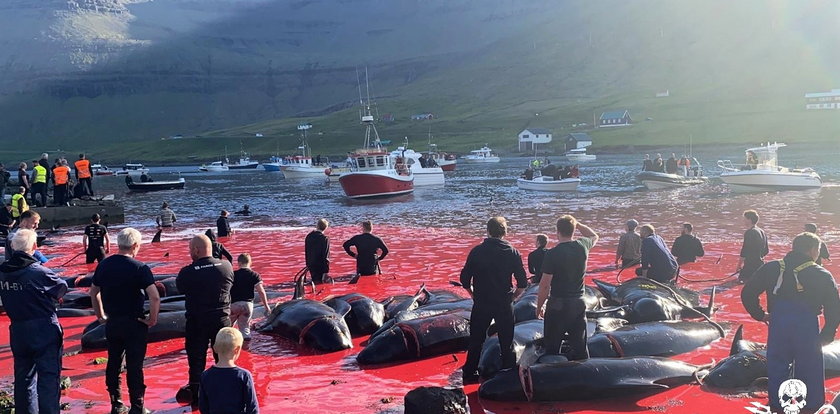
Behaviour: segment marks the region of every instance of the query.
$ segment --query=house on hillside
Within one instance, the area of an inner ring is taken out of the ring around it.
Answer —
[[[632,124],[632,120],[629,114],[629,110],[625,109],[624,110],[620,110],[603,112],[600,117],[598,121],[598,128],[614,127],[629,126]]]
[[[805,109],[840,109],[840,89],[832,89],[831,91],[827,92],[805,93],[805,100],[806,102]]]
[[[387,114],[382,115],[382,122],[390,123],[395,121],[395,117],[394,115],[390,113],[385,113]]]
[[[435,118],[433,114],[431,113],[424,113],[420,114],[416,114],[411,116],[412,121],[413,120],[430,120]]]
[[[549,144],[552,140],[552,133],[549,129],[543,128],[528,128],[518,134],[518,147],[520,152],[527,151],[533,151],[536,144]]]
[[[565,141],[566,151],[573,149],[585,148],[592,145],[592,138],[586,133],[571,133],[566,136]]]

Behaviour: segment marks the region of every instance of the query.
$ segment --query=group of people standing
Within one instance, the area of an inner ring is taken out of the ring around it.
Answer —
[[[18,175],[18,183],[24,197],[29,195],[29,203],[34,206],[45,207],[49,205],[48,189],[51,183],[53,190],[53,205],[64,206],[73,198],[78,198],[94,195],[92,184],[93,173],[90,162],[84,154],[79,154],[78,159],[71,165],[66,158],[58,158],[51,167],[49,160],[49,154],[43,153],[41,158],[32,162],[32,170],[30,174],[27,170],[28,166],[24,161],[19,164]],[[73,178],[71,173],[75,173],[75,181]],[[22,208],[18,204],[15,208]]]
[[[547,157],[544,161],[534,160],[523,173],[521,177],[527,180],[532,180],[535,176],[536,171],[539,171],[542,176],[552,177],[554,180],[558,180],[570,178],[577,178],[580,176],[579,165],[574,165],[560,166],[553,164]]]
[[[678,159],[673,152],[668,160],[663,160],[662,155],[658,152],[653,160],[649,154],[645,154],[643,162],[642,171],[646,171],[673,174],[678,174],[687,177],[694,175],[695,176],[699,174],[699,162],[695,159],[684,155]]]

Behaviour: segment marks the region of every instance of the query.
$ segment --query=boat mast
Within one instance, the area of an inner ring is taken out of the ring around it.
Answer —
[[[360,103],[362,107],[361,118],[361,123],[366,126],[364,148],[375,148],[377,152],[382,150],[380,138],[376,129],[374,122],[374,118],[371,112],[371,104],[369,86],[368,70],[366,66],[365,71],[367,102],[365,103],[362,97],[361,92],[360,83],[358,79],[358,70],[357,73],[357,82],[360,95]],[[371,133],[373,133],[373,140],[371,143]]]

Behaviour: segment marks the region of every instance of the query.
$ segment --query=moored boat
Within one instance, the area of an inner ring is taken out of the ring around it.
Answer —
[[[472,163],[495,163],[500,162],[500,157],[494,154],[490,148],[486,145],[480,149],[476,150],[472,150],[470,154],[463,156],[462,158],[465,162]]]
[[[259,161],[253,161],[249,158],[248,154],[242,151],[238,162],[232,163],[228,162],[227,166],[229,170],[239,170],[256,169],[259,165]]]
[[[556,181],[553,177],[540,175],[532,178],[533,179],[519,178],[517,180],[517,185],[520,189],[529,190],[549,192],[553,192],[576,191],[581,180],[580,178],[564,178]]]
[[[94,175],[101,176],[110,176],[115,175],[115,172],[107,167],[100,164],[94,164],[90,167],[93,172]]]
[[[211,163],[203,165],[199,167],[199,171],[208,172],[221,172],[229,170],[229,165],[222,161],[215,161]]]
[[[582,148],[577,148],[567,151],[564,155],[569,161],[576,162],[583,162],[592,161],[596,160],[597,156],[593,154],[587,154],[586,147]]]
[[[746,163],[741,165],[734,164],[729,160],[718,160],[718,165],[723,171],[720,176],[721,180],[736,191],[788,190],[821,188],[822,180],[818,173],[811,168],[786,168],[778,165],[778,149],[787,146],[783,143],[768,144],[746,150]]]
[[[430,166],[429,160],[425,155],[404,147],[399,147],[390,153],[395,163],[403,162],[409,169],[414,177],[414,186],[445,185],[445,178],[443,169],[438,166]],[[420,160],[422,155],[423,161]]]
[[[269,161],[269,162],[261,164],[265,171],[276,172],[281,171],[282,161],[278,156],[272,156]]]
[[[125,179],[126,184],[129,190],[134,191],[155,191],[179,189],[183,189],[185,186],[185,179],[181,177],[176,180],[153,181],[147,174],[142,174],[140,180],[136,180],[130,176],[126,176]]]
[[[133,178],[140,178],[141,175],[149,173],[149,169],[142,164],[138,163],[128,163],[123,166],[122,170],[115,171],[115,175],[122,176],[130,176]]]
[[[651,190],[667,189],[684,187],[702,184],[708,181],[708,178],[704,176],[685,176],[677,174],[672,174],[650,171],[643,171],[637,175],[637,179],[646,187]]]

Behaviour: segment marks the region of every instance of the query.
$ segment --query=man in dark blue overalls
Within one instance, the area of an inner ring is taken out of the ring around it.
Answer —
[[[36,248],[37,235],[31,229],[21,229],[16,232],[11,242],[11,246],[14,252],[11,258],[0,265],[0,297],[10,320],[10,343],[14,361],[14,402],[17,413],[59,414],[61,364],[63,349],[63,333],[58,321],[55,304],[67,291],[68,285],[32,256]]]
[[[824,404],[824,367],[821,346],[833,341],[840,319],[840,299],[832,274],[814,262],[819,256],[821,241],[814,233],[803,233],[794,238],[792,251],[787,254],[783,260],[770,262],[762,266],[744,286],[741,295],[743,305],[753,318],[769,324],[767,346],[768,378],[768,392],[771,410],[775,412],[782,412],[780,403],[777,397],[781,382],[794,377],[807,385],[808,395],[806,409],[815,410]],[[767,295],[767,312],[760,306],[759,297],[765,291]],[[818,314],[824,311],[825,323],[823,329],[819,329]]]

